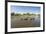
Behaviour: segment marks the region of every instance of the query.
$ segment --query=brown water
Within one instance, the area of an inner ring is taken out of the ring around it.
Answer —
[[[11,27],[14,28],[19,28],[30,27],[40,27],[40,17],[39,16],[35,16],[34,18],[33,16],[34,20],[29,20],[31,19],[27,20],[22,20],[19,18],[14,17],[14,18],[11,19]]]

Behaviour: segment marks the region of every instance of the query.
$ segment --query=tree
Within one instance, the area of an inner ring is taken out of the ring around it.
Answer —
[[[15,14],[15,16],[21,16],[21,14]]]
[[[30,15],[30,13],[27,13],[27,15]]]
[[[22,14],[25,15],[27,14]]]

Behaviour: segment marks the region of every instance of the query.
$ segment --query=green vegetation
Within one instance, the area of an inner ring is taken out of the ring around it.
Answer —
[[[33,15],[34,16],[37,14],[32,14],[28,13],[24,14],[26,13],[22,14],[20,14],[16,13],[18,14],[12,13],[11,12],[11,16],[25,16],[23,15],[28,16],[26,15],[31,16]],[[37,15],[40,16],[40,14]]]
[[[16,13],[11,13],[11,16],[14,16],[15,14]]]

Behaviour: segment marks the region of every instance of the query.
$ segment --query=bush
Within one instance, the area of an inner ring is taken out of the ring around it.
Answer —
[[[27,14],[22,14],[25,15]]]
[[[11,16],[14,16],[15,14],[16,13],[11,13]]]

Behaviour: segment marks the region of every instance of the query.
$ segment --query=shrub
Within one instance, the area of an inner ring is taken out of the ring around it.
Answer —
[[[15,14],[16,13],[11,13],[11,16],[14,16]]]

